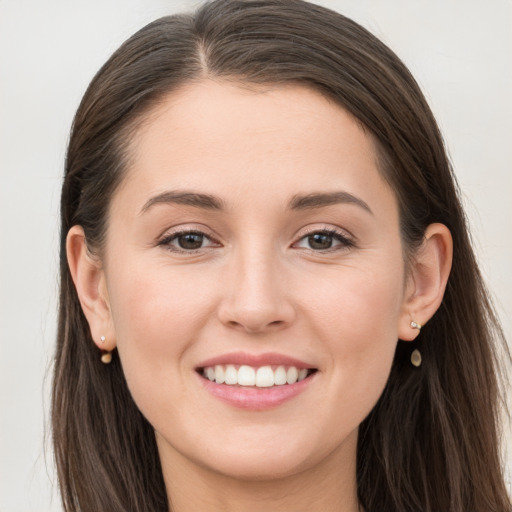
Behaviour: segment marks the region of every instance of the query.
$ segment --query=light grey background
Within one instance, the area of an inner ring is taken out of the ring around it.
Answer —
[[[0,423],[0,512],[51,512],[60,510],[50,449],[44,445],[48,440],[49,371],[55,334],[57,285],[58,206],[64,155],[71,120],[83,92],[95,72],[122,41],[146,23],[159,16],[194,7],[199,2],[151,0],[0,0]],[[326,0],[318,2],[351,16],[380,37],[401,56],[421,84],[440,123],[461,184],[482,267],[497,304],[509,340],[512,333],[512,0]],[[510,447],[507,465],[512,466]],[[508,424],[509,447],[512,442]]]

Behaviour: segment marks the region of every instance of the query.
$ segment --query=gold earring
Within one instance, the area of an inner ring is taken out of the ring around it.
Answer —
[[[101,362],[105,364],[110,364],[112,360],[112,353],[109,351],[102,351],[101,356]]]
[[[411,364],[416,367],[420,367],[422,363],[422,357],[420,351],[416,349],[412,351],[410,358]]]
[[[101,352],[101,362],[105,364],[110,364],[112,360],[112,355],[111,351],[103,350]],[[105,342],[105,336],[101,336],[100,340],[103,345]]]
[[[411,354],[410,359],[412,365],[416,367],[420,367],[422,363],[422,357],[420,352],[418,349],[414,349]],[[411,321],[410,325],[412,329],[416,329],[421,332],[422,325],[418,323],[415,321]]]

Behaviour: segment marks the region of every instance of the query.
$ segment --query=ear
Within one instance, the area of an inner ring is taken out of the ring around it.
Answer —
[[[453,249],[453,243],[450,231],[445,225],[436,223],[428,226],[424,236],[424,241],[413,257],[407,278],[402,313],[399,320],[398,332],[399,338],[405,341],[413,341],[420,331],[410,326],[412,321],[423,326],[432,317],[439,307],[443,298],[451,268]]]
[[[66,245],[68,264],[81,306],[89,325],[93,341],[100,349],[110,351],[115,348],[115,333],[112,321],[105,276],[100,260],[94,257],[87,248],[85,236],[82,226],[75,225],[69,231],[67,236]]]

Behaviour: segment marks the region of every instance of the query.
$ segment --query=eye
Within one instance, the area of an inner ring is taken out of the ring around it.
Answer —
[[[310,233],[300,239],[294,246],[296,247],[303,248],[315,251],[326,251],[339,249],[350,247],[354,245],[352,241],[347,238],[344,234],[334,230],[318,230]]]
[[[161,240],[158,245],[165,246],[171,250],[179,252],[191,252],[210,247],[218,245],[218,244],[205,234],[199,231],[182,231],[170,235]]]

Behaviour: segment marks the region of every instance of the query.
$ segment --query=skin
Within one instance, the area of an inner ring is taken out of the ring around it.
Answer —
[[[97,346],[111,350],[117,347],[133,400],[154,427],[172,511],[358,511],[355,473],[358,426],[376,403],[388,378],[397,339],[413,340],[419,332],[410,327],[411,319],[425,324],[441,302],[451,262],[451,237],[445,226],[431,225],[410,269],[405,269],[396,197],[379,173],[373,142],[356,121],[339,106],[303,86],[250,87],[206,79],[171,94],[155,108],[132,141],[132,157],[124,179],[112,201],[105,249],[100,259],[86,252],[82,229],[76,225],[68,234],[68,254],[71,271]],[[236,350],[253,354],[276,352],[300,359],[319,370],[303,393],[279,406],[261,411],[243,410],[220,401],[204,390],[195,369],[204,360]],[[169,202],[147,202],[167,191],[186,191],[216,196],[224,206],[219,210]],[[360,200],[300,209],[290,209],[290,201],[301,194],[342,192]],[[194,251],[180,249],[176,233],[184,230],[203,231],[202,247]],[[330,249],[312,247],[309,234],[335,230]]]

